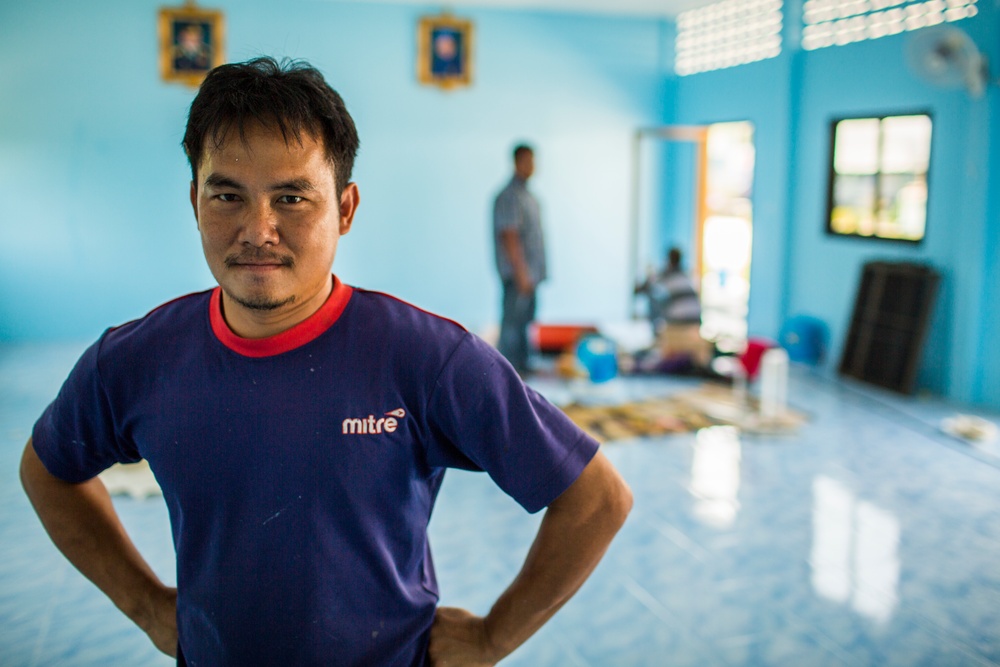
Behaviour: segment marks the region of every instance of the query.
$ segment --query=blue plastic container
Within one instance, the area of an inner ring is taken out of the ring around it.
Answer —
[[[576,352],[579,360],[586,370],[591,381],[595,383],[605,382],[616,377],[618,371],[616,349],[614,342],[600,335],[589,335],[582,338],[578,343]]]
[[[779,343],[787,352],[791,361],[813,365],[817,365],[823,360],[826,350],[829,333],[827,325],[823,321],[811,316],[799,315],[788,319],[782,328],[779,338]]]

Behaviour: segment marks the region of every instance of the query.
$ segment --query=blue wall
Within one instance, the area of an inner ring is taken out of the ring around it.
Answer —
[[[990,162],[987,179],[986,241],[982,249],[984,272],[984,282],[979,310],[983,322],[977,347],[979,363],[979,373],[973,388],[973,399],[992,406],[1000,406],[1000,334],[1000,308],[996,308],[1000,300],[1000,184],[1000,107],[1000,86],[993,86],[989,92],[990,97],[985,119],[990,130]],[[987,48],[994,78],[1000,76],[1000,19],[994,19],[992,37],[988,30],[979,41]],[[994,13],[1000,15],[1000,5],[994,1]]]
[[[228,58],[238,61],[261,54],[306,58],[320,68],[345,98],[359,128],[363,144],[354,175],[361,192],[361,207],[351,234],[341,244],[334,270],[350,283],[388,291],[476,328],[497,319],[497,292],[489,227],[492,196],[510,176],[510,150],[520,138],[536,143],[538,168],[534,186],[541,197],[551,251],[551,279],[541,294],[541,316],[547,320],[625,317],[630,300],[627,239],[631,136],[635,127],[659,124],[665,104],[663,21],[535,12],[463,11],[476,24],[475,86],[449,93],[416,84],[415,77],[417,18],[440,8],[294,0],[278,1],[211,2],[226,12]],[[0,5],[0,227],[7,242],[0,247],[0,339],[92,338],[108,325],[134,318],[175,295],[212,286],[187,199],[189,171],[179,145],[193,90],[159,81],[156,38],[157,1],[125,0],[71,3],[43,1]]]
[[[996,185],[999,149],[997,126],[1000,90],[994,85],[986,96],[974,101],[963,90],[935,88],[919,79],[908,67],[904,50],[912,33],[809,52],[798,49],[797,7],[787,5],[784,53],[777,58],[736,68],[673,79],[669,84],[676,101],[669,120],[682,124],[744,119],[755,122],[757,154],[754,195],[754,237],[749,325],[751,334],[775,337],[784,319],[793,314],[813,314],[831,327],[831,343],[825,369],[832,372],[839,360],[862,265],[873,258],[922,262],[935,266],[943,277],[919,381],[921,388],[965,402],[1000,406],[1000,355],[994,350],[1000,326],[988,305],[1000,297],[997,248],[1000,237]],[[919,246],[833,237],[824,232],[829,158],[829,122],[836,117],[913,111],[930,110],[934,120],[927,237]],[[978,16],[953,24],[968,31],[994,64],[999,61],[1000,12],[995,2],[980,2]]]
[[[542,293],[541,318],[548,320],[589,320],[625,317],[630,306],[628,237],[632,133],[637,127],[749,120],[755,124],[754,249],[749,323],[751,334],[775,336],[787,316],[802,313],[821,317],[833,330],[827,371],[837,363],[862,263],[872,258],[930,261],[945,276],[920,381],[924,388],[964,401],[1000,407],[1000,318],[990,306],[1000,300],[1000,195],[996,184],[1000,169],[1000,87],[980,100],[925,84],[908,71],[903,52],[908,34],[807,53],[797,49],[798,3],[786,4],[785,50],[780,58],[677,79],[670,70],[673,24],[656,20],[538,12],[468,11],[476,26],[475,86],[447,93],[415,83],[416,19],[439,9],[370,3],[249,0],[211,3],[227,12],[228,58],[236,61],[264,53],[306,58],[322,69],[347,100],[363,137],[355,175],[363,199],[355,227],[340,247],[335,269],[347,282],[389,291],[476,328],[496,320],[497,285],[493,274],[489,225],[490,200],[509,175],[509,150],[519,138],[537,143],[539,168],[535,182],[548,227],[553,277]],[[0,340],[91,338],[107,325],[135,317],[176,294],[212,286],[187,200],[189,171],[179,145],[192,90],[158,80],[155,1],[103,0],[86,3],[0,3],[0,267]],[[928,237],[917,247],[828,237],[824,232],[828,122],[835,116],[929,109],[935,120]],[[1000,10],[996,0],[979,0],[980,15],[960,22],[995,64],[1000,62]],[[664,229],[660,239],[683,238],[687,230]]]

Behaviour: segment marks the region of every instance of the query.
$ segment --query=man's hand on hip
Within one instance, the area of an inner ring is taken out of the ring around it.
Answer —
[[[431,667],[491,667],[499,661],[487,635],[485,620],[463,609],[450,607],[439,607],[431,629],[428,653]]]
[[[154,599],[149,601],[150,606],[146,617],[140,622],[140,626],[159,650],[171,657],[176,657],[178,644],[177,613],[177,588],[164,588],[161,595]]]

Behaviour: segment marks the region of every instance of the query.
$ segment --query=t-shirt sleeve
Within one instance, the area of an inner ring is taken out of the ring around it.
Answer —
[[[522,214],[518,199],[515,193],[509,190],[504,190],[496,199],[494,207],[494,226],[497,233],[509,229],[519,229],[522,222],[521,218]]]
[[[523,383],[509,363],[493,348],[474,335],[467,334],[446,364],[438,379],[428,405],[433,438],[428,450],[428,460],[431,466],[479,469],[486,471],[499,487],[530,512],[536,512],[548,505],[573,483],[593,457],[600,445],[581,430],[560,410],[534,390]]]
[[[113,410],[102,382],[98,362],[103,337],[84,353],[61,388],[55,400],[48,406],[34,426],[32,440],[36,452],[48,471],[55,476],[68,482],[77,483],[90,479],[117,462],[134,462],[141,459],[134,447],[130,447],[117,435]]]

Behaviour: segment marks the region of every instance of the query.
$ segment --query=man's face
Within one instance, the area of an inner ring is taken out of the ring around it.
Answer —
[[[180,32],[179,44],[184,52],[189,53],[197,53],[202,45],[202,37],[200,29],[194,26],[189,26]]]
[[[230,326],[234,326],[233,318],[279,319],[287,314],[290,319],[303,320],[324,302],[332,286],[331,269],[340,236],[349,231],[358,200],[356,185],[349,184],[340,198],[336,194],[334,166],[328,161],[322,142],[303,133],[301,144],[292,139],[287,144],[281,133],[264,126],[249,127],[245,142],[233,131],[219,148],[209,145],[198,168],[197,183],[192,183],[191,197],[207,263],[223,291],[223,306]]]
[[[435,52],[438,57],[443,60],[452,60],[457,54],[457,45],[454,36],[448,33],[441,33],[434,39]]]
[[[534,156],[532,151],[521,151],[515,159],[515,173],[521,178],[525,180],[529,179],[534,174]]]

